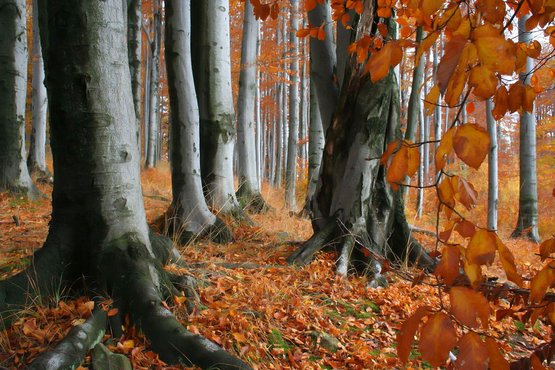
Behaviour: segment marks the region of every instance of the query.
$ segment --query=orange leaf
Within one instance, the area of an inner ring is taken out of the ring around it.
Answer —
[[[325,40],[325,35],[324,24],[322,24],[318,29],[317,39],[320,40]]]
[[[534,100],[536,96],[536,92],[532,86],[526,85],[524,88],[524,93],[522,97],[522,107],[524,111],[532,113],[533,111],[533,106]]]
[[[490,140],[489,135],[485,129],[475,124],[466,124],[458,128],[453,137],[453,145],[455,152],[459,158],[468,165],[476,169],[478,169],[489,152]]]
[[[301,38],[304,37],[308,36],[310,33],[310,29],[309,29],[301,28],[303,29],[300,29],[296,32],[296,36]]]
[[[552,238],[545,241],[541,244],[539,248],[539,251],[541,258],[542,263],[546,258],[548,258],[551,253],[555,252],[555,238]]]
[[[310,11],[317,7],[317,1],[315,0],[305,0],[305,11],[309,12]]]
[[[476,230],[475,226],[472,222],[465,220],[460,221],[455,227],[455,231],[457,231],[462,237],[466,238],[471,237],[475,234]]]
[[[430,49],[439,37],[439,32],[433,32],[429,34],[420,42],[420,43],[417,50],[415,58],[417,64],[415,65],[418,65],[422,55]],[[407,27],[407,28],[410,32],[410,28]]]
[[[524,85],[519,81],[510,86],[508,96],[508,108],[511,113],[516,112],[522,105],[524,99],[525,91]]]
[[[431,115],[434,111],[435,107],[437,106],[440,93],[440,89],[436,84],[429,92],[426,96],[424,101],[424,105],[426,112],[427,115]]]
[[[118,308],[113,308],[111,309],[107,312],[107,316],[110,317],[117,315],[119,311]]]
[[[432,316],[427,323],[422,326],[419,347],[423,359],[429,362],[433,366],[438,366],[444,363],[447,358],[449,351],[454,347],[457,342],[456,332],[450,319],[445,313],[439,312]]]
[[[473,94],[482,99],[487,99],[494,95],[498,84],[498,80],[495,74],[485,66],[478,66],[473,68],[470,74],[469,84],[474,87]]]
[[[501,263],[504,270],[508,279],[516,284],[521,287],[524,285],[522,277],[518,273],[516,269],[515,261],[514,257],[512,253],[503,243],[496,233],[493,233],[496,243]]]
[[[495,105],[492,111],[492,113],[495,119],[498,120],[504,116],[508,108],[509,95],[507,90],[505,86],[500,86],[497,90],[494,96],[494,100],[493,101]]]
[[[423,317],[427,316],[431,312],[431,308],[428,306],[422,306],[417,309],[414,314],[410,317],[402,324],[400,329],[397,335],[397,352],[400,360],[405,364],[408,359],[412,345],[414,341],[414,337]]]
[[[420,8],[424,14],[424,16],[429,17],[435,14],[441,7],[444,3],[442,0],[422,0],[421,5],[420,3]]]
[[[535,275],[531,282],[530,289],[530,301],[533,303],[538,303],[542,301],[546,293],[548,288],[552,286],[555,281],[555,262],[552,261],[546,265],[546,266]]]
[[[515,55],[516,53],[515,44],[505,39],[499,29],[489,24],[485,24],[476,28],[473,33],[473,42],[476,47],[479,58],[482,66],[487,67],[494,72],[498,72],[504,74],[512,74],[515,69]]]
[[[399,150],[394,155],[386,174],[386,179],[393,189],[397,191],[398,183],[402,183],[405,177],[414,175],[419,165],[419,153],[418,148],[409,147],[410,143],[403,142]]]
[[[244,334],[237,332],[236,332],[232,334],[236,341],[240,343],[246,343],[248,341]]]
[[[472,114],[475,110],[475,104],[472,102],[468,102],[470,103],[467,103],[465,108],[467,113],[470,114]]]
[[[442,277],[445,284],[451,286],[455,278],[459,276],[459,271],[460,259],[461,253],[458,247],[452,246],[446,246],[442,251],[441,259],[437,266],[435,270],[435,274]]]
[[[439,171],[443,169],[446,163],[447,158],[451,156],[453,151],[453,137],[455,130],[456,132],[456,127],[452,127],[444,134],[436,151],[435,156],[435,161],[436,171]]]
[[[130,339],[131,340],[126,340],[122,343],[121,343],[123,348],[128,349],[133,349],[135,347],[134,342],[134,341]]]
[[[385,38],[387,36],[388,32],[388,31],[387,27],[385,23],[379,23],[378,26],[378,30],[381,36]]]
[[[499,348],[495,340],[489,337],[485,337],[486,346],[489,356],[489,364],[491,369],[500,370],[509,370],[509,364],[507,360],[500,354]]]
[[[466,258],[470,264],[486,265],[490,265],[494,260],[497,247],[494,237],[495,232],[490,232],[486,230],[478,229],[470,241],[466,253]]]
[[[489,355],[486,347],[478,334],[471,332],[467,332],[458,342],[459,352],[455,365],[457,369],[466,369],[471,370],[488,369],[488,363]]]
[[[372,54],[365,68],[370,74],[372,82],[374,83],[386,77],[392,67],[394,67],[401,62],[403,51],[397,43],[393,42],[389,42],[381,49],[377,52]]]
[[[438,187],[438,194],[440,201],[446,204],[451,207],[454,207],[455,203],[454,199],[455,197],[455,190],[452,185],[451,178],[447,177],[442,180]]]
[[[478,195],[472,184],[468,182],[463,178],[458,176],[453,176],[451,181],[455,190],[455,198],[469,210],[475,207],[477,203],[477,197]]]
[[[536,354],[532,354],[530,358],[531,362],[531,366],[532,370],[547,370],[547,368],[543,366],[542,361],[538,358]]]
[[[469,279],[470,282],[472,287],[476,287],[481,283],[482,279],[482,270],[481,265],[468,263],[468,261],[465,261],[463,265],[463,266],[465,273]]]
[[[401,144],[401,140],[394,140],[389,143],[385,151],[382,155],[380,160],[380,164],[382,165],[386,165],[389,159],[394,152],[399,148]]]
[[[445,46],[445,52],[438,66],[437,73],[437,77],[438,85],[442,94],[446,91],[448,83],[452,76],[456,68],[459,63],[460,57],[467,42],[467,39],[462,37],[453,37]],[[433,33],[424,40],[423,42],[433,35],[437,38],[438,34],[437,33]]]
[[[278,18],[280,7],[279,9],[279,5],[276,1],[276,3],[272,4],[271,8],[270,15],[272,19],[277,19],[277,16]]]
[[[457,286],[450,289],[449,294],[451,306],[450,311],[457,320],[464,325],[474,328],[478,328],[478,318],[480,320],[482,328],[487,329],[490,310],[489,304],[486,298],[480,293],[470,288]]]

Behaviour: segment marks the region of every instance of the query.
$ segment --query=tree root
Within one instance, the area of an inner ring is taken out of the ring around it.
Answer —
[[[248,190],[246,186],[240,186],[236,193],[238,200],[245,210],[251,213],[258,214],[263,214],[273,209],[268,203],[267,203],[259,192],[255,192]]]
[[[84,323],[74,327],[67,335],[64,339],[53,348],[43,353],[32,362],[27,368],[31,370],[55,370],[65,368],[75,368],[82,363],[88,351],[101,341],[105,331],[107,322],[107,315],[105,311],[96,306],[90,317]]]
[[[334,236],[339,231],[339,227],[335,218],[327,223],[322,229],[313,234],[314,235],[291,255],[287,259],[288,264],[304,265],[308,264],[312,259],[314,254],[327,246]]]
[[[183,220],[179,217],[166,214],[164,217],[162,230],[165,230],[165,234],[170,235],[180,245],[185,245],[195,240],[207,238],[213,242],[221,244],[228,243],[233,240],[232,234],[227,225],[217,216],[213,225],[205,225],[203,229],[198,233],[186,230],[186,227]]]

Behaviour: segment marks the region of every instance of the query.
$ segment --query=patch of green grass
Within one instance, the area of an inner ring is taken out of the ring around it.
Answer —
[[[286,352],[291,351],[292,347],[283,337],[280,331],[276,329],[272,329],[272,330],[268,336],[269,343],[271,348],[279,348],[285,351]]]

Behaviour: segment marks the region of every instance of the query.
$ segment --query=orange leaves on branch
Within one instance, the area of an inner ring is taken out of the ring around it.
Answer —
[[[431,307],[427,306],[423,306],[418,308],[415,313],[404,322],[401,327],[397,335],[397,352],[400,359],[403,363],[407,362],[414,339],[416,333],[420,325],[423,318],[431,313]]]
[[[508,109],[509,94],[505,86],[500,86],[495,93],[493,101],[494,105],[492,112],[494,119],[498,120],[503,117]]]
[[[475,124],[464,124],[466,125],[459,126],[453,136],[453,147],[458,157],[468,165],[476,169],[478,169],[487,155],[489,151],[490,140],[487,131],[481,127]]]
[[[386,165],[390,158],[391,158],[386,175],[386,179],[392,188],[392,189],[397,190],[399,185],[404,180],[405,176],[413,176],[417,171],[420,161],[420,155],[418,147],[414,146],[413,147],[409,141],[395,141],[390,143],[380,160],[380,164]]]
[[[450,350],[454,347],[457,342],[457,336],[451,320],[445,313],[440,312],[433,315],[422,327],[419,346],[423,359],[429,362],[433,366],[438,366],[444,363]]]
[[[418,46],[415,58],[416,62],[416,67],[420,61],[422,55],[430,49],[439,37],[439,32],[433,32],[429,34],[420,42]]]
[[[476,47],[477,52],[481,65],[487,67],[492,71],[504,74],[511,74],[515,71],[516,51],[516,46],[513,42],[506,39],[501,32],[501,30],[489,24],[485,24],[476,28],[472,34],[473,43]]]
[[[508,279],[516,284],[521,287],[524,285],[522,277],[517,273],[514,257],[512,253],[503,243],[496,233],[494,234],[500,260],[503,268],[505,272]]]
[[[496,91],[499,81],[497,77],[488,67],[482,66],[478,66],[473,68],[470,73],[469,84],[473,89],[473,94],[478,97],[483,99],[487,99],[494,95]]]
[[[428,93],[425,98],[424,102],[424,106],[427,115],[431,115],[434,111],[434,110],[438,103],[440,93],[440,89],[436,84]]]
[[[491,265],[494,260],[497,247],[496,241],[494,238],[494,232],[490,232],[486,230],[480,229],[474,235],[471,239],[467,248],[466,255],[466,259],[470,264],[487,265]]]
[[[487,329],[489,325],[488,320],[490,313],[490,308],[487,299],[480,293],[470,288],[457,286],[450,289],[449,294],[451,306],[450,311],[457,320],[462,324],[475,329],[479,327],[478,320],[480,320],[483,329]]]
[[[435,154],[435,163],[436,171],[440,171],[444,168],[446,163],[448,159],[452,158],[453,150],[453,136],[457,129],[456,127],[452,127],[445,133],[441,139],[438,147]]]
[[[445,52],[438,66],[437,73],[437,79],[438,85],[442,94],[444,94],[447,88],[449,80],[451,79],[459,63],[460,58],[464,48],[467,43],[466,39],[462,37],[455,37],[448,42],[445,46]]]
[[[502,356],[499,350],[499,346],[497,344],[495,340],[489,337],[485,337],[485,342],[489,357],[489,366],[491,369],[502,370],[509,370],[509,364],[507,360]]]
[[[540,255],[542,262],[546,259],[554,252],[555,252],[555,238],[551,238],[551,239],[546,240],[540,245],[539,250]]]

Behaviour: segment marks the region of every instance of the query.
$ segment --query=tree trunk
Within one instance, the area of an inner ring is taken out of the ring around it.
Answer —
[[[0,191],[7,190],[33,198],[37,193],[30,177],[26,162],[25,137],[25,111],[27,80],[27,48],[25,0],[0,0],[0,23],[2,27],[0,34],[0,180]]]
[[[46,135],[47,105],[46,88],[44,84],[44,65],[42,57],[38,19],[38,9],[37,0],[33,0],[32,11],[33,40],[32,53],[32,66],[33,70],[32,81],[32,133],[31,133],[29,154],[27,160],[27,166],[31,174],[40,177],[50,177],[46,164]]]
[[[538,231],[538,200],[537,185],[536,162],[536,131],[535,112],[522,112],[520,116],[520,136],[519,177],[520,181],[519,194],[519,213],[516,227],[512,234],[513,237],[518,237],[524,234],[532,241],[538,243],[540,239]],[[526,31],[525,23],[529,16],[523,16],[518,20],[519,38],[519,42],[526,43],[532,41],[532,36],[530,32]],[[525,73],[521,73],[520,78],[524,84],[529,84],[531,73],[533,69],[533,60],[527,56],[526,63],[526,69]]]
[[[319,242],[309,241],[288,259],[290,263],[307,263],[315,252],[334,239],[341,248],[337,269],[338,274],[344,275],[354,266],[374,273],[375,281],[379,281],[381,268],[378,259],[370,259],[365,249],[398,262],[406,258],[412,262],[418,262],[425,267],[431,265],[432,261],[419,245],[411,238],[399,192],[393,191],[385,179],[385,170],[378,162],[388,142],[401,138],[399,118],[399,91],[395,75],[392,70],[387,77],[373,85],[367,76],[363,76],[357,65],[350,65],[343,84],[338,106],[332,124],[327,132],[320,176],[314,200],[313,226],[315,231],[313,239]],[[372,24],[372,15],[364,12],[359,26],[355,27],[358,37],[368,32],[367,26]]]
[[[235,195],[233,179],[233,162],[234,146],[236,137],[231,80],[230,49],[229,4],[228,0],[192,2],[195,16],[193,31],[193,66],[195,82],[200,111],[201,151],[201,174],[205,188],[205,193],[209,206],[218,211],[243,217],[242,211]]]
[[[427,169],[428,154],[426,151],[428,147],[428,144],[421,144],[419,148],[420,160],[418,171],[418,183],[416,207],[416,213],[418,220],[422,217],[424,206],[424,187],[426,183]],[[427,117],[424,113],[423,104],[419,104],[419,121],[420,125],[419,130],[419,142],[422,143],[427,140],[428,122]],[[425,99],[427,93],[427,85],[424,81],[423,91],[421,93]]]
[[[151,52],[151,57],[150,76],[149,81],[150,85],[149,90],[149,96],[144,98],[149,100],[148,142],[147,151],[145,154],[146,159],[145,166],[147,168],[155,167],[158,159],[158,146],[160,122],[159,121],[159,90],[160,68],[160,50],[161,28],[161,17],[159,0],[153,2],[154,11],[153,38],[150,46]]]
[[[131,79],[131,84],[136,122],[137,134],[139,137],[140,129],[141,103],[141,72],[142,38],[142,0],[128,0],[127,19],[128,49],[128,56]]]
[[[299,4],[298,0],[292,0],[290,17],[291,21],[289,39],[291,46],[291,54],[290,71],[291,81],[289,85],[289,129],[286,168],[286,178],[285,201],[286,206],[289,210],[294,212],[296,208],[296,185],[297,171],[296,167],[297,163],[297,149],[299,121],[299,71],[298,48],[298,40],[296,33],[299,27]]]
[[[166,0],[165,57],[167,67],[169,91],[171,108],[171,146],[172,193],[173,197],[172,204],[168,212],[169,222],[169,231],[175,236],[174,240],[178,240],[184,243],[195,237],[206,235],[217,241],[227,242],[231,239],[231,235],[222,221],[217,218],[209,210],[204,197],[200,172],[200,150],[199,115],[198,104],[193,79],[190,38],[191,26],[190,0],[184,1]]]
[[[492,114],[493,104],[490,98],[486,102],[486,117],[487,127],[490,139],[490,148],[488,158],[488,209],[487,226],[489,230],[497,230],[498,216],[498,167],[497,124]]]
[[[239,79],[239,89],[237,101],[237,111],[238,167],[239,187],[237,191],[237,197],[246,208],[254,213],[267,212],[268,207],[260,192],[260,184],[258,176],[257,156],[258,144],[255,139],[256,121],[256,113],[255,109],[257,85],[257,54],[258,32],[258,22],[255,18],[253,6],[249,0],[245,2],[241,56],[241,67]]]
[[[141,193],[139,152],[136,134],[129,68],[127,64],[126,31],[122,2],[98,2],[70,0],[39,0],[51,119],[52,149],[55,172],[50,229],[45,245],[35,253],[30,268],[0,283],[0,311],[2,315],[25,304],[27,297],[48,294],[52,287],[88,289],[91,295],[109,295],[114,301],[121,320],[125,314],[140,328],[162,360],[188,366],[193,363],[205,368],[216,366],[227,369],[250,368],[245,363],[231,356],[212,342],[186,331],[166,307],[162,297],[175,294],[161,265],[175,258],[172,243],[149,235]],[[91,338],[102,338],[104,320],[100,317],[84,331],[70,332],[63,347],[68,350],[48,352],[31,365],[31,369],[76,368],[82,360],[87,348],[97,342]]]

